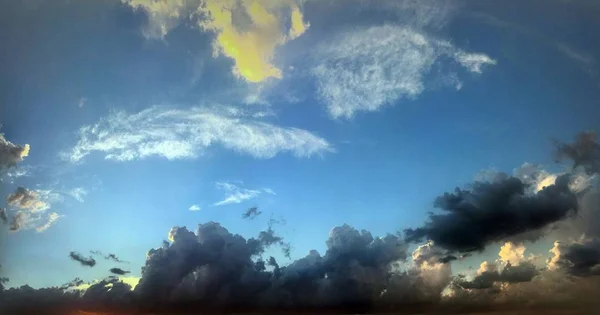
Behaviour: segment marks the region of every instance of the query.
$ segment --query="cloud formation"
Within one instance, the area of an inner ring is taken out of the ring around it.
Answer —
[[[201,208],[198,204],[194,204],[192,205],[187,209],[190,211],[200,211],[201,209]]]
[[[109,270],[112,274],[119,275],[125,275],[131,272],[129,271],[127,271],[120,268],[114,267],[116,268],[112,268]]]
[[[0,170],[7,169],[12,167],[23,161],[24,158],[28,156],[30,149],[30,145],[26,144],[22,146],[20,145],[16,145],[6,139],[4,135],[0,133]]]
[[[96,260],[92,257],[86,257],[76,252],[70,252],[69,257],[73,260],[80,263],[81,265],[90,267],[94,267],[96,264]]]
[[[556,146],[556,159],[559,161],[569,160],[573,162],[573,168],[581,167],[589,174],[596,174],[600,173],[600,145],[597,141],[596,133],[592,131],[580,132],[575,138],[575,142],[570,144],[566,143],[555,142]]]
[[[241,187],[242,183],[236,184],[232,182],[216,182],[216,188],[225,192],[225,196],[223,200],[214,203],[214,206],[220,206],[232,204],[238,204],[243,202],[247,200],[253,199],[259,196],[263,193],[275,194],[271,189],[262,189],[258,190],[252,189],[248,189]]]
[[[250,208],[242,214],[242,218],[247,219],[253,220],[254,219],[263,213],[257,209],[259,208],[255,207],[252,207]]]
[[[215,144],[228,149],[262,159],[268,159],[282,153],[290,153],[297,157],[308,157],[334,151],[332,146],[324,139],[302,129],[280,127],[258,120],[237,116],[217,110],[201,108],[175,109],[153,107],[134,114],[118,111],[102,119],[97,124],[82,127],[79,132],[79,142],[64,156],[76,163],[95,151],[103,153],[106,160],[129,161],[156,156],[171,160],[196,158]]]
[[[41,199],[40,193],[35,191],[29,190],[23,187],[17,187],[14,192],[7,196],[6,200],[10,206],[17,208],[21,210],[26,210],[34,213],[44,211],[50,208],[49,204]]]
[[[355,31],[349,31],[318,47],[315,51],[313,57],[315,64],[311,71],[316,80],[319,96],[325,103],[331,118],[350,118],[358,111],[376,111],[401,99],[414,99],[426,89],[426,75],[439,63],[450,61],[456,62],[470,72],[481,73],[486,66],[495,65],[496,61],[484,54],[476,53],[468,53],[454,47],[450,42],[438,39],[411,27],[392,25],[383,25]]]
[[[282,72],[273,62],[276,48],[301,35],[308,29],[309,25],[304,20],[299,1],[291,0],[264,1],[258,0],[239,1],[233,0],[179,1],[160,0],[162,1],[122,0],[135,8],[142,8],[148,13],[149,23],[146,33],[148,37],[162,38],[173,28],[186,19],[193,19],[199,28],[215,34],[213,45],[214,56],[224,55],[234,60],[233,74],[249,82],[258,83],[270,78],[282,78]]]
[[[13,208],[17,211],[10,220],[10,230],[14,232],[22,230],[34,229],[40,233],[45,231],[53,225],[59,219],[63,216],[55,212],[45,214],[50,208],[52,202],[61,200],[61,196],[49,190],[32,190],[22,187],[17,187],[15,191],[7,196],[6,200],[9,206]]]
[[[436,199],[434,205],[445,212],[438,214],[430,214],[429,219],[423,226],[415,229],[407,229],[405,233],[408,241],[418,241],[424,238],[432,240],[438,245],[451,251],[464,252],[479,251],[484,249],[487,244],[499,241],[504,241],[523,233],[539,230],[566,218],[578,210],[577,196],[569,188],[571,176],[567,174],[559,177],[554,184],[548,186],[536,193],[527,194],[527,185],[517,178],[506,176],[493,182],[474,182],[469,189],[464,190],[459,188],[453,193],[446,193]]]

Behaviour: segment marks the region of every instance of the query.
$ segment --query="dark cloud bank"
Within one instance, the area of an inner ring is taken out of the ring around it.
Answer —
[[[586,133],[578,136],[574,144],[557,144],[558,153],[573,160],[573,171],[558,176],[554,183],[536,192],[531,190],[531,180],[525,180],[519,175],[512,176],[500,174],[489,180],[472,183],[468,188],[439,196],[434,203],[442,212],[432,213],[423,226],[376,238],[369,232],[344,225],[333,228],[326,240],[327,250],[323,255],[315,251],[285,266],[280,265],[274,257],[262,257],[269,245],[287,245],[271,226],[256,237],[247,239],[214,222],[199,224],[194,233],[185,227],[173,227],[169,233],[169,241],[148,252],[140,282],[133,290],[116,276],[109,276],[83,292],[71,289],[83,283],[79,278],[60,287],[36,289],[26,286],[8,289],[0,286],[0,311],[4,314],[38,314],[76,310],[142,313],[214,313],[282,311],[300,313],[333,312],[356,313],[379,312],[409,313],[424,312],[460,312],[497,309],[559,307],[598,309],[597,296],[600,290],[600,230],[598,189],[593,186],[582,191],[572,187],[582,175],[589,179],[597,175],[597,142]],[[489,245],[522,239],[522,235],[535,235],[524,239],[534,240],[547,233],[560,239],[552,250],[553,254],[546,267],[536,266],[532,261],[508,262],[500,266],[484,265],[473,278],[452,274],[451,262],[485,249]],[[94,267],[95,259],[71,252],[70,257],[84,266]],[[412,252],[408,253],[408,244],[429,241]],[[128,271],[116,267],[109,270],[112,274],[125,275]],[[104,258],[119,262],[118,258],[96,252]]]

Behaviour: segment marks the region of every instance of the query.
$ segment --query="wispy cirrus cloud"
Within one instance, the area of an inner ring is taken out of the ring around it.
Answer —
[[[85,201],[84,199],[88,194],[88,190],[83,187],[76,187],[67,192],[68,194],[69,195],[78,201],[83,203]]]
[[[225,148],[260,159],[268,159],[282,153],[290,153],[297,157],[309,157],[335,151],[330,143],[326,140],[308,131],[296,128],[281,127],[253,118],[249,118],[245,113],[233,112],[216,108],[206,108],[172,109],[160,107],[153,107],[132,115],[123,111],[117,111],[102,119],[96,124],[82,127],[79,132],[79,142],[68,152],[63,153],[64,157],[74,162],[80,161],[93,152],[103,153],[106,160],[129,161],[155,156],[162,157],[171,160],[197,158],[212,146],[219,145]]]
[[[249,189],[242,187],[243,183],[241,182],[237,183],[229,182],[216,182],[216,188],[225,192],[224,199],[213,204],[215,206],[221,206],[231,204],[238,204],[243,202],[249,200],[256,198],[264,193],[275,195],[275,192],[271,189],[267,188],[259,189]]]
[[[401,99],[414,99],[426,89],[427,83],[426,77],[435,65],[443,63],[456,64],[473,73],[481,73],[486,66],[495,65],[497,61],[484,54],[466,52],[453,46],[450,42],[436,38],[412,27],[393,25],[386,25],[372,27],[357,31],[348,31],[330,42],[320,45],[315,51],[313,58],[315,64],[311,71],[317,82],[318,96],[326,105],[330,116],[334,118],[350,118],[358,111],[376,111]]]

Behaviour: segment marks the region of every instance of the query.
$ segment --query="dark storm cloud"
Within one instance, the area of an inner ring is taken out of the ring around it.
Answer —
[[[85,257],[82,255],[76,252],[70,252],[69,257],[73,260],[78,262],[82,265],[84,266],[93,267],[96,265],[96,261],[94,258],[90,257]]]
[[[456,256],[452,255],[448,255],[443,257],[438,260],[439,263],[448,263],[450,262],[459,259]]]
[[[263,213],[257,209],[259,208],[255,207],[252,207],[250,208],[242,214],[242,218],[247,219],[253,220],[254,219]]]
[[[439,214],[430,214],[429,219],[422,227],[404,230],[407,240],[411,242],[416,242],[426,238],[434,241],[437,245],[452,251],[466,252],[483,250],[488,243],[505,240],[520,234],[544,228],[553,223],[564,219],[570,214],[578,210],[577,196],[569,189],[570,175],[564,175],[557,178],[555,184],[546,187],[534,195],[526,194],[527,185],[517,178],[508,177],[492,182],[475,182],[470,189],[465,190],[457,188],[455,193],[446,193],[435,200],[435,206],[442,209],[445,213]]]
[[[114,274],[119,275],[124,275],[130,273],[130,271],[127,271],[120,268],[118,268],[114,267],[116,268],[111,268],[109,271]]]
[[[467,281],[460,277],[456,280],[456,284],[465,289],[488,289],[493,287],[497,283],[514,283],[529,282],[536,276],[539,274],[539,270],[531,262],[523,262],[518,265],[514,266],[509,263],[500,271],[494,268],[483,271],[474,277],[472,281]]]
[[[587,132],[582,132],[577,135],[574,142],[570,144],[557,142],[555,143],[556,147],[556,151],[555,153],[557,161],[570,160],[573,162],[573,168],[581,167],[589,174],[595,174],[600,173],[600,143],[598,145],[596,133],[592,131],[585,131]]]
[[[17,165],[17,163],[22,162],[24,158],[28,156],[29,150],[29,145],[24,145],[22,146],[13,144],[13,143],[5,139],[4,134],[0,133],[0,171]]]
[[[4,224],[8,224],[8,217],[6,211],[6,209],[2,208],[0,208],[0,221]]]
[[[589,276],[600,275],[600,239],[590,239],[566,245],[561,244],[557,244],[559,252],[558,257],[555,257],[555,263],[557,267],[575,276],[585,277]]]

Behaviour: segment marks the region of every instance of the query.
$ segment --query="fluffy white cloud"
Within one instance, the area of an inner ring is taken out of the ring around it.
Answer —
[[[267,188],[259,189],[261,190],[248,189],[241,187],[242,183],[240,183],[237,185],[231,182],[217,182],[216,185],[217,188],[225,192],[225,196],[223,200],[214,203],[215,206],[221,206],[231,204],[237,204],[247,200],[253,199],[264,193],[275,195],[275,192],[271,189]]]
[[[334,118],[350,118],[358,111],[375,111],[402,98],[412,99],[421,94],[426,87],[426,78],[435,63],[448,60],[453,61],[472,73],[481,73],[484,66],[496,64],[496,61],[486,55],[468,53],[454,47],[450,42],[437,39],[413,28],[404,26],[385,25],[373,27],[357,31],[346,32],[332,41],[322,45],[316,49],[312,59],[316,64],[311,71],[317,82],[319,97],[326,103],[330,116]],[[456,85],[456,80],[450,80]]]
[[[250,155],[256,158],[271,158],[286,151],[297,157],[308,157],[334,151],[331,145],[324,139],[302,129],[281,127],[262,121],[231,114],[226,111],[213,108],[170,109],[159,107],[153,107],[132,115],[122,111],[114,112],[94,125],[85,126],[80,129],[78,143],[65,156],[72,161],[79,161],[93,152],[102,152],[107,160],[128,161],[155,156],[163,157],[170,160],[195,158],[203,153],[212,145],[218,145],[237,152]]]
[[[193,204],[195,205],[190,206],[188,210],[191,211],[200,211],[201,209],[201,207],[197,204]]]

